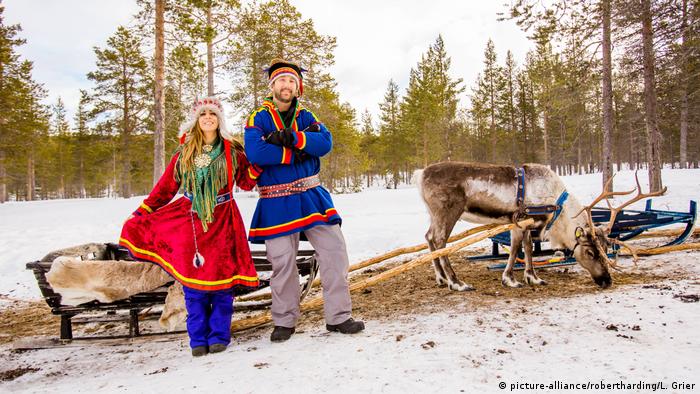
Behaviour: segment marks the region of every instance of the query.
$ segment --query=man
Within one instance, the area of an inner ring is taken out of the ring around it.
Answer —
[[[309,240],[316,252],[323,287],[324,313],[327,330],[349,334],[364,330],[364,323],[351,318],[351,302],[347,278],[349,263],[344,239],[340,227],[341,219],[334,207],[329,192],[319,183],[320,157],[331,151],[332,135],[313,113],[303,107],[297,98],[303,95],[302,69],[295,63],[275,58],[267,70],[272,96],[264,99],[263,105],[251,113],[245,128],[245,148],[249,161],[263,168],[258,180],[260,196],[251,224],[249,240],[254,243],[264,243],[273,271],[271,280],[272,300],[271,313],[275,325],[270,341],[279,342],[288,340],[295,331],[295,326],[300,315],[299,303],[300,290],[296,259],[300,238]]]

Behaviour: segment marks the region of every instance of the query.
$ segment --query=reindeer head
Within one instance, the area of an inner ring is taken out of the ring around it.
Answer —
[[[607,191],[614,176],[607,181],[601,194],[589,205],[581,209],[574,218],[585,212],[587,213],[587,223],[585,227],[577,227],[575,232],[576,244],[573,253],[578,263],[589,272],[596,284],[603,288],[607,288],[613,283],[609,271],[609,267],[617,269],[616,260],[610,260],[607,254],[608,246],[613,243],[623,246],[630,250],[636,263],[638,257],[632,247],[617,239],[610,236],[616,217],[621,210],[635,202],[645,198],[662,195],[666,192],[667,188],[651,193],[642,193],[637,173],[635,171],[636,188],[629,191],[615,192]],[[603,225],[595,226],[593,222],[591,210],[596,204],[602,200],[606,201],[611,213],[609,221]],[[609,198],[618,195],[626,195],[630,194],[636,190],[638,195],[617,207],[612,207]]]
[[[576,260],[582,267],[588,271],[596,284],[602,288],[608,288],[612,283],[612,279],[610,275],[608,267],[615,264],[607,257],[607,249],[610,242],[602,227],[586,226],[586,228],[578,227],[575,234],[577,244],[574,249],[573,253]]]

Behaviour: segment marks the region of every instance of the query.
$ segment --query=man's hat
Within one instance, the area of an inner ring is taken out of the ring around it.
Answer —
[[[269,67],[264,70],[268,73],[270,89],[276,79],[282,76],[290,76],[297,82],[298,90],[298,96],[301,97],[303,93],[303,79],[302,72],[308,71],[302,68],[296,63],[277,58],[272,60]]]

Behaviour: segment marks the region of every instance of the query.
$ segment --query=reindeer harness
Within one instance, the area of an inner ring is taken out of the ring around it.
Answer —
[[[553,214],[553,218],[547,222],[546,229],[548,231],[556,220],[557,220],[561,213],[564,202],[568,199],[568,192],[565,190],[561,193],[554,205],[525,205],[525,195],[526,191],[525,184],[525,168],[520,167],[516,168],[517,188],[516,202],[518,207],[516,212],[514,215],[514,221],[524,217]]]

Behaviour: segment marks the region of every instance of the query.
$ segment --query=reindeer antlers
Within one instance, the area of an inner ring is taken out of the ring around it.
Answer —
[[[590,205],[583,207],[574,217],[578,217],[584,210],[587,214],[587,221],[590,229],[594,232],[594,225],[592,217],[592,208],[599,202],[605,199],[611,213],[607,224],[602,229],[607,240],[611,242],[627,248],[631,253],[636,264],[638,257],[634,248],[623,242],[615,238],[609,238],[608,236],[611,232],[617,216],[622,209],[632,204],[645,198],[663,195],[667,191],[667,187],[655,192],[646,193],[642,193],[642,189],[638,177],[638,171],[635,171],[635,176],[637,195],[629,200],[614,208],[610,202],[609,197],[619,195],[627,195],[632,193],[635,189],[629,191],[617,192],[609,192],[607,190],[614,176],[609,179],[604,186],[603,191]],[[606,258],[612,268],[617,268],[616,264]],[[597,248],[599,246],[595,235],[592,235]],[[603,248],[599,247],[599,252],[604,252]]]
[[[637,171],[635,171],[635,176],[637,195],[633,198],[624,203],[617,207],[613,208],[610,204],[610,202],[606,200],[611,212],[610,219],[605,229],[606,233],[609,234],[611,230],[617,215],[622,209],[632,204],[645,198],[658,196],[662,195],[667,191],[667,187],[655,192],[645,193],[647,194],[642,193],[641,186],[638,177]],[[628,195],[631,191],[627,193]]]
[[[584,207],[575,215],[571,218],[575,218],[585,211],[587,214],[587,220],[589,227],[592,231],[594,227],[591,210],[597,203],[604,199],[605,199],[610,208],[609,197],[620,195],[626,195],[632,193],[634,190],[618,192],[612,192],[608,191],[608,189],[613,180],[615,174],[608,180],[604,185],[602,193],[589,205]],[[636,184],[640,185],[639,184],[638,179]],[[609,227],[612,228],[612,225]],[[635,174],[636,177],[636,171]]]
[[[646,193],[642,193],[642,189],[638,177],[638,171],[635,171],[636,188],[628,191],[614,192],[607,191],[608,188],[614,177],[614,175],[608,180],[604,186],[603,191],[591,204],[582,208],[573,218],[575,218],[585,211],[588,215],[588,223],[591,228],[593,228],[592,214],[591,211],[594,206],[599,202],[605,199],[611,214],[608,224],[604,228],[604,230],[608,235],[611,231],[617,215],[622,209],[632,204],[645,198],[663,195],[667,191],[667,187],[664,187],[661,191]],[[613,196],[632,194],[631,193],[637,190],[637,194],[636,196],[617,207],[612,207],[609,198]]]

